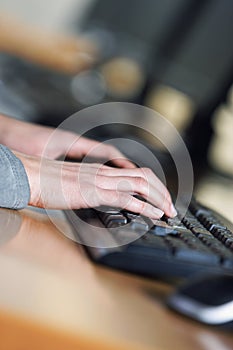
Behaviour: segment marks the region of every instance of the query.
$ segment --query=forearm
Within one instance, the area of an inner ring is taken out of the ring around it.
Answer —
[[[29,122],[19,120],[0,114],[0,143],[3,144],[13,150],[26,154],[40,156],[44,147],[53,131],[53,128],[45,127],[40,126]]]
[[[17,144],[20,140],[17,140],[17,135],[19,131],[20,133],[24,130],[26,123],[10,117],[0,114],[0,143],[12,149],[17,149]]]
[[[10,135],[13,124],[14,120],[13,122],[12,118],[8,117],[4,115],[0,114],[0,143],[6,145],[7,145],[7,141]]]

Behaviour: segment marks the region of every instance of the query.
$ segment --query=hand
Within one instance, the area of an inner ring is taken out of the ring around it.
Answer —
[[[14,152],[23,163],[28,176],[31,192],[30,205],[46,208],[55,209],[75,209],[93,207],[97,207],[101,205],[105,205],[122,208],[156,219],[160,218],[164,213],[168,216],[172,217],[176,215],[171,199],[170,195],[166,188],[150,169],[144,168],[119,169],[106,166],[99,164],[91,164],[63,162],[49,159],[29,156]],[[138,194],[145,198],[149,202],[144,202],[132,196]]]
[[[41,157],[42,155],[51,159],[56,159],[63,155],[73,158],[81,158],[88,154],[95,158],[106,158],[106,160],[111,160],[116,166],[126,168],[136,168],[121,152],[111,145],[101,144],[99,142],[83,137],[71,132],[38,125],[17,120],[4,116],[0,116],[1,127],[0,132],[0,142],[12,149],[24,154]],[[51,141],[47,147],[46,146],[52,134],[53,134]]]

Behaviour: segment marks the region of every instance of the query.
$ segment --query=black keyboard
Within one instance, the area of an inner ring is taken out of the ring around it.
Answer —
[[[190,204],[185,216],[181,217],[178,209],[178,216],[172,219],[164,216],[161,220],[151,220],[145,217],[127,211],[110,208],[86,209],[66,212],[69,219],[74,229],[77,241],[84,244],[89,255],[95,262],[114,268],[150,277],[170,280],[187,277],[201,273],[212,273],[233,274],[233,225],[214,211],[202,205],[193,199]]]

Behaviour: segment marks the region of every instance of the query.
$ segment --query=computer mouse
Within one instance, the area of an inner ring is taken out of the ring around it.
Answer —
[[[176,291],[169,295],[167,301],[167,305],[174,310],[184,315],[206,324],[211,325],[218,325],[233,326],[233,275],[211,275],[209,276],[200,276],[190,280],[178,287]]]

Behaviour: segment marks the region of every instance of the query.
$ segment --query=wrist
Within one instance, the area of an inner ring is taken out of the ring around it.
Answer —
[[[7,147],[7,139],[9,138],[10,132],[12,125],[12,120],[11,118],[0,114],[0,122],[1,126],[0,131],[0,143],[6,145]]]
[[[20,153],[21,152],[12,151],[15,155],[16,157],[20,159],[23,165],[28,178],[29,185],[30,189],[30,199],[28,204],[32,206],[36,206],[41,207],[42,205],[40,200],[41,196],[40,191],[40,165],[41,159],[38,157],[30,156]]]

